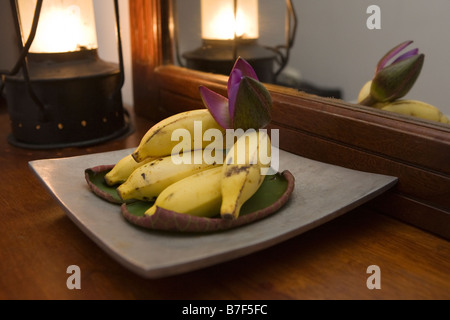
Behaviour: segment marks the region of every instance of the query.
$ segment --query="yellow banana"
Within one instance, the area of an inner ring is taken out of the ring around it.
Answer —
[[[216,154],[212,154],[203,150],[195,150],[185,154],[186,157],[184,163],[178,163],[181,159],[169,156],[153,160],[139,167],[130,175],[128,179],[117,188],[117,192],[122,200],[128,200],[133,199],[147,201],[152,201],[156,199],[160,192],[170,185],[188,176],[207,169],[219,166],[223,163],[224,154],[222,150],[215,150]],[[217,161],[218,157],[221,160]]]
[[[222,167],[221,192],[222,196],[222,202],[220,212],[222,218],[229,219],[235,219],[239,217],[240,211],[243,204],[256,193],[264,180],[265,176],[261,170],[270,168],[271,146],[270,139],[266,132],[253,131],[240,137],[228,152],[224,163]]]
[[[370,80],[364,84],[360,91],[358,95],[358,103],[360,103],[370,96],[370,92],[372,83],[372,80]]]
[[[119,161],[117,163],[105,176],[105,181],[107,185],[111,186],[122,183],[130,176],[133,171],[142,165],[154,159],[149,158],[144,161],[139,163],[135,161],[131,154],[129,154],[123,158]]]
[[[180,113],[167,118],[161,121],[148,130],[141,140],[139,145],[132,154],[133,158],[138,162],[140,162],[147,158],[157,158],[170,155],[175,152],[181,151],[173,149],[182,143],[183,151],[198,149],[202,149],[211,144],[212,142],[202,138],[204,134],[208,129],[219,129],[222,135],[222,142],[225,131],[215,120],[207,109],[198,109]],[[180,136],[173,138],[172,133],[178,129],[183,129],[177,133],[186,133],[189,137]]]
[[[222,167],[218,166],[189,176],[170,185],[161,192],[157,198],[153,206],[148,209],[145,213],[147,215],[153,215],[158,207],[177,212],[181,214],[185,214],[203,217],[212,217],[218,215],[221,203],[221,194],[220,183],[222,172]]]
[[[361,89],[358,96],[358,103],[360,103],[362,102],[370,96],[370,92],[372,83],[372,80],[366,82],[364,86]],[[370,106],[379,109],[380,109],[385,106],[385,103],[383,102],[376,102]]]
[[[401,114],[408,115],[434,121],[445,123],[450,123],[449,119],[437,108],[434,106],[424,102],[416,100],[397,100],[387,104],[381,110],[389,111]]]
[[[450,119],[447,118],[439,109],[434,106],[427,103],[421,101],[415,100],[401,99],[403,100],[396,100],[392,102],[378,102],[373,104],[372,107],[383,110],[397,113],[421,118],[429,120],[434,121],[445,123],[450,123]],[[358,98],[358,103],[362,103],[368,96],[369,98],[372,81],[372,79],[364,84],[359,93]]]

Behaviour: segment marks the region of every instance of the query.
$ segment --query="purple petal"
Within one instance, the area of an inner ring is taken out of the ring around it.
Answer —
[[[222,128],[227,129],[232,129],[232,124],[229,111],[228,103],[228,99],[225,97],[203,86],[198,87],[204,104],[208,109],[213,117]]]
[[[389,60],[390,60],[401,51],[412,43],[414,41],[407,41],[395,47],[388,52],[379,62],[376,69],[376,73],[377,73],[382,69],[385,67]]]
[[[393,63],[396,63],[409,58],[418,54],[419,50],[418,48],[411,50],[403,54],[394,61]]]
[[[230,74],[230,77],[228,83],[228,90],[230,90],[230,87],[239,81],[239,83],[244,76],[245,76],[258,80],[256,73],[250,64],[245,60],[240,57],[236,60],[236,61]],[[239,73],[235,71],[240,71]]]
[[[245,76],[258,80],[256,73],[250,64],[245,60],[241,58],[238,58],[234,66],[234,69],[237,69],[242,71],[243,76]]]
[[[228,81],[227,91],[228,93],[228,97],[230,100],[230,92],[231,92],[233,87],[238,86],[241,81],[242,81],[243,75],[241,70],[233,68],[230,74]]]
[[[237,69],[233,69],[230,75],[230,77],[231,81],[229,81],[228,88],[228,108],[229,114],[231,121],[231,125],[233,126],[236,102],[240,84],[243,78],[242,75],[241,77],[242,73],[241,71]],[[239,81],[236,80],[239,79]]]

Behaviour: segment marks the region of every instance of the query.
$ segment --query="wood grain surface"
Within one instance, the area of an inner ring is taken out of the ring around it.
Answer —
[[[165,299],[272,299],[276,300],[321,299],[450,299],[450,243],[446,240],[388,216],[376,212],[369,206],[364,206],[308,232],[265,250],[225,263],[181,275],[155,280],[146,280],[122,267],[105,253],[74,224],[28,168],[28,162],[32,160],[67,157],[135,147],[152,123],[140,117],[131,118],[136,131],[126,137],[96,146],[50,150],[31,150],[18,148],[9,144],[6,139],[10,131],[7,110],[3,105],[0,110],[0,152],[2,182],[0,186],[1,217],[0,222],[0,299]],[[81,272],[81,290],[69,290],[65,284],[69,275],[66,271],[69,265],[79,265]],[[381,289],[368,290],[366,283],[369,276],[366,269],[371,265],[379,265],[381,272]]]

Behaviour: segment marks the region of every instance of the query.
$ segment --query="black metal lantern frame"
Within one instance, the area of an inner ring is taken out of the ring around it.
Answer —
[[[175,45],[175,49],[178,65],[196,70],[227,75],[229,74],[237,58],[242,57],[250,63],[261,81],[269,83],[276,83],[277,78],[286,66],[288,62],[291,48],[293,47],[297,28],[297,16],[293,4],[291,0],[286,0],[286,22],[285,26],[286,40],[284,44],[273,47],[260,45],[257,39],[241,39],[235,34],[234,39],[230,40],[210,40],[202,39],[202,46],[192,51],[180,54],[178,42],[178,24],[176,4],[176,0],[173,0],[173,16],[175,21],[173,31],[173,36]],[[235,20],[237,12],[237,1],[233,1]]]
[[[18,9],[16,0],[10,0],[10,4],[20,49],[20,54],[14,67],[8,72],[2,73],[2,90],[4,90],[11,123],[12,132],[8,139],[11,144],[21,147],[35,149],[45,149],[67,147],[77,147],[95,144],[114,139],[130,133],[130,125],[129,116],[122,103],[121,89],[124,83],[124,72],[118,2],[114,0],[115,17],[119,58],[119,64],[105,62],[99,58],[97,49],[88,49],[82,48],[78,51],[58,53],[30,53],[29,49],[34,39],[39,21],[43,0],[37,0],[31,30],[27,41],[23,44]]]

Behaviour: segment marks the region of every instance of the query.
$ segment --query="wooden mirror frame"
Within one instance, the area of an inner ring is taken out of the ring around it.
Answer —
[[[340,100],[323,98],[274,85],[267,85],[274,101],[273,120],[270,127],[280,129],[280,148],[304,157],[353,169],[399,177],[398,184],[391,190],[367,204],[371,208],[446,238],[450,239],[450,129],[446,126],[400,116],[362,106],[353,105]],[[226,96],[227,77],[190,70],[173,65],[173,43],[171,33],[173,22],[171,14],[172,0],[133,0],[128,3],[130,7],[134,110],[137,115],[156,121],[175,113],[204,107],[197,88],[201,84]]]

